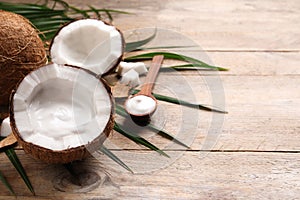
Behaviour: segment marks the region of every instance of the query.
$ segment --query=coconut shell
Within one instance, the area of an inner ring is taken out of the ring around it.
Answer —
[[[48,149],[32,143],[24,141],[16,125],[14,114],[14,95],[18,87],[18,84],[15,90],[13,90],[10,99],[10,124],[12,131],[18,142],[23,148],[25,152],[29,154],[34,158],[42,161],[47,163],[58,164],[69,163],[77,160],[81,160],[87,157],[100,148],[112,131],[114,126],[114,99],[112,95],[111,89],[106,82],[106,81],[99,77],[94,73],[88,70],[82,68],[70,66],[63,66],[66,67],[71,67],[83,70],[93,75],[99,79],[104,85],[106,89],[111,101],[112,109],[110,114],[110,118],[103,132],[104,133],[99,133],[99,136],[89,143],[85,145],[80,146],[63,150],[54,150]]]
[[[9,97],[12,91],[20,80],[21,80],[31,71],[47,63],[47,56],[45,48],[43,43],[39,36],[37,31],[31,24],[27,19],[20,15],[13,13],[5,11],[0,10],[0,92],[0,106],[8,107],[9,101]]]

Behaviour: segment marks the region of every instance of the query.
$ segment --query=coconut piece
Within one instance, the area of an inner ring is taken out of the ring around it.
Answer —
[[[124,74],[123,75],[121,78],[120,83],[123,84],[127,85],[131,87],[135,87],[139,85],[140,85],[140,83],[139,74],[133,69],[130,70]]]
[[[22,80],[26,74],[35,69],[47,63],[47,58],[45,49],[42,40],[40,39],[36,30],[27,19],[20,15],[13,13],[5,11],[0,10],[0,92],[0,105],[8,107],[9,101],[9,97],[12,91],[16,86],[18,82]]]
[[[141,62],[126,62],[122,61],[122,63],[121,61],[117,70],[117,73],[122,76],[127,72],[132,69],[133,69],[140,75],[142,75],[148,72],[147,68],[146,67],[145,63]]]
[[[40,68],[32,72],[23,79],[11,96],[10,118],[12,130],[18,141],[23,147],[25,152],[29,153],[34,157],[49,163],[67,163],[76,160],[80,160],[97,150],[107,137],[111,131],[113,126],[113,102],[111,92],[102,79],[97,78],[96,74],[82,68],[54,64],[50,64]]]
[[[124,50],[124,40],[120,31],[113,26],[107,24],[99,20],[93,19],[81,19],[68,24],[61,29],[54,38],[50,47],[50,54],[54,63],[71,65],[81,67],[93,71],[94,73],[102,75],[107,73],[116,68],[120,61],[121,61]]]
[[[13,132],[11,131],[13,130],[11,130],[9,117],[8,117],[4,119],[1,124],[0,132],[0,136],[5,137],[6,137]]]
[[[9,116],[2,121],[0,131],[0,135],[1,137],[5,137],[4,139],[0,141],[0,149],[3,148],[10,147],[15,144],[16,144],[17,141],[15,137],[12,133],[12,129],[11,131]]]

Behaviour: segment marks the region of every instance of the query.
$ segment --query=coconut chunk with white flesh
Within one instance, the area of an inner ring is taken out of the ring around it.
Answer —
[[[119,64],[119,66],[117,70],[117,73],[122,76],[127,72],[131,70],[132,69],[134,70],[140,75],[146,74],[148,71],[146,67],[145,63],[141,62],[127,62],[121,61]]]
[[[113,106],[113,102],[111,94],[108,88],[102,80],[97,78],[96,74],[81,68],[54,64],[50,64],[32,72],[24,78],[11,98],[10,118],[14,134],[23,147],[25,152],[32,154],[35,157],[49,163],[65,163],[84,158],[101,145],[112,130],[113,119],[112,114]]]
[[[120,83],[132,87],[132,88],[137,86],[141,84],[140,83],[139,74],[133,69],[130,70],[123,74],[123,76],[121,78]]]
[[[11,131],[13,130],[11,130],[9,117],[8,117],[4,119],[1,124],[0,132],[0,136],[5,137],[6,137],[13,132]]]
[[[107,24],[99,20],[93,19],[81,19],[68,24],[61,29],[54,38],[51,44],[50,50],[50,54],[53,62],[59,64],[64,64],[81,67],[93,71],[94,73],[102,75],[107,73],[118,65],[122,58],[124,51],[124,40],[120,31],[113,26]]]

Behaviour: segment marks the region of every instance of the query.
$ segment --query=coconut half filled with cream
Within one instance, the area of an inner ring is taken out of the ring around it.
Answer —
[[[10,118],[12,130],[18,141],[23,147],[25,152],[29,153],[34,157],[49,163],[66,163],[84,158],[97,149],[104,141],[111,131],[113,126],[113,101],[110,91],[104,82],[98,78],[96,74],[82,68],[53,64],[49,64],[34,71],[25,77],[13,93],[11,97]]]
[[[92,71],[97,74],[106,74],[116,68],[122,58],[124,51],[124,40],[121,32],[113,26],[107,24],[99,20],[93,19],[81,19],[68,24],[62,28],[60,30],[52,41],[50,49],[50,55],[54,63],[60,64],[64,64],[81,67]]]

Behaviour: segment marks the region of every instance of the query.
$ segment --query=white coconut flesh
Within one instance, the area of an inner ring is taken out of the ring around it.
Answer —
[[[139,74],[134,70],[132,69],[130,70],[123,75],[120,81],[121,84],[125,84],[130,86],[131,87],[135,87],[141,84],[140,83]]]
[[[93,75],[83,70],[72,67],[60,66],[55,64],[51,64],[41,68],[29,74],[20,84],[13,98],[13,108],[16,127],[22,139],[27,142],[52,150],[64,150],[70,148],[88,144],[100,135],[104,130],[110,118],[112,107],[111,99],[103,83]]]
[[[150,97],[143,95],[136,95],[138,96],[133,96],[133,97],[128,99],[125,104],[126,109],[130,114],[138,116],[141,116],[150,114],[155,111],[156,107],[156,101]]]
[[[10,125],[10,121],[9,117],[8,117],[4,119],[1,124],[0,132],[0,136],[7,137],[10,133],[11,135],[12,131]]]
[[[50,53],[53,62],[59,64],[66,64],[80,67],[88,69],[97,74],[103,74],[107,72],[112,68],[118,64],[119,60],[123,53],[123,39],[121,33],[114,27],[106,24],[101,21],[94,19],[83,19],[70,23],[62,28],[52,42]]]
[[[148,71],[146,67],[145,63],[141,62],[125,62],[123,61],[119,63],[119,67],[117,71],[118,74],[122,76],[129,71],[133,69],[134,70],[140,75],[146,74]]]

